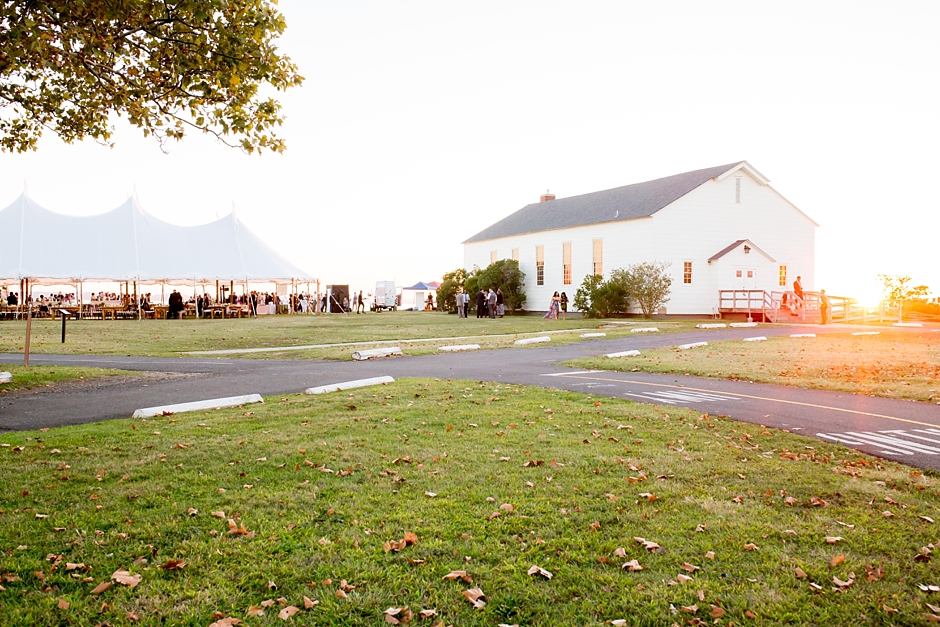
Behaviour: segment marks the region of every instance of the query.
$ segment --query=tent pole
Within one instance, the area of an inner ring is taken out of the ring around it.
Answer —
[[[78,286],[79,295],[78,293],[79,308],[79,320],[83,319],[82,318],[83,312],[83,282],[79,280]]]
[[[135,279],[134,284],[134,293],[135,305],[137,310],[138,320],[141,320],[140,302],[137,289],[137,282]]]
[[[197,287],[196,277],[194,275],[194,298],[196,293]],[[200,317],[199,312],[199,308],[197,305],[196,310],[196,316],[198,320]]]
[[[31,305],[27,300],[26,328],[26,332],[24,348],[24,366],[29,367],[30,340],[32,315],[31,317]],[[25,283],[27,291],[29,290],[29,280],[25,278]]]

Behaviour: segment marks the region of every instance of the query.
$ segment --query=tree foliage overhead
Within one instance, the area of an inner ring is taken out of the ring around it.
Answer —
[[[199,130],[250,153],[266,149],[281,153],[286,145],[274,132],[283,121],[278,101],[258,94],[262,84],[282,91],[303,81],[291,59],[278,53],[275,42],[287,25],[274,0],[0,0],[0,149],[12,152],[34,150],[43,131],[52,131],[67,143],[90,137],[102,143],[110,139],[113,129],[108,116],[118,114],[163,144],[166,139],[181,139],[187,130]]]

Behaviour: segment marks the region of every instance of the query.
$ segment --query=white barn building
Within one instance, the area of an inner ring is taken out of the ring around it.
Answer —
[[[484,267],[501,258],[516,259],[525,275],[526,310],[547,310],[553,291],[566,292],[571,300],[586,274],[609,276],[611,270],[642,262],[667,262],[673,281],[670,299],[664,307],[666,314],[713,314],[719,309],[719,290],[763,290],[768,293],[787,291],[799,274],[805,291],[813,290],[815,231],[817,224],[769,185],[766,177],[745,161],[557,200],[549,193],[464,241],[464,268]]]

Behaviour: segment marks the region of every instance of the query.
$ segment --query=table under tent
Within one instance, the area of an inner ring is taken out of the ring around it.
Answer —
[[[289,294],[292,302],[303,286],[319,285],[316,278],[287,260],[236,218],[235,212],[207,224],[186,227],[171,224],[145,212],[134,194],[118,207],[105,213],[88,216],[70,216],[48,210],[34,202],[25,192],[0,212],[0,285],[11,285],[11,293],[19,284],[18,305],[0,304],[0,313],[19,317],[27,312],[34,285],[67,285],[75,288],[77,302],[56,309],[64,314],[68,312],[78,317],[142,317],[138,298],[145,285],[160,286],[164,299],[166,286],[191,286],[194,293],[215,286],[215,301],[229,301],[237,286],[247,295],[250,283],[273,283]],[[83,293],[84,283],[119,283],[123,298],[115,305],[86,302]],[[156,307],[145,313],[158,316],[162,308]],[[197,307],[187,307],[185,313],[200,314]]]

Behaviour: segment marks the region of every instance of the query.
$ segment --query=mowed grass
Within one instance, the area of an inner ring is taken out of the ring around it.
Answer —
[[[640,356],[623,358],[594,357],[569,361],[567,365],[580,368],[679,374],[750,381],[940,403],[940,333],[881,330],[878,336],[853,336],[849,333],[820,335],[815,338],[772,337],[760,342],[726,341],[710,342],[707,347],[685,350],[670,348],[643,350]]]
[[[269,399],[264,405],[0,436],[0,479],[5,487],[0,505],[0,617],[9,625],[208,625],[217,619],[237,618],[245,625],[384,625],[386,608],[409,608],[417,625],[602,625],[618,619],[635,625],[923,624],[935,615],[926,604],[940,602],[940,594],[918,587],[940,584],[936,553],[940,500],[937,477],[795,435],[675,408],[666,409],[574,393],[463,381],[409,380],[347,393]],[[476,610],[462,593],[479,586],[486,604]],[[277,615],[292,605],[300,610],[285,623]],[[549,571],[553,578],[526,574],[533,565]],[[445,580],[450,571],[466,571],[466,579]],[[92,591],[109,580],[115,585],[95,595]],[[419,619],[420,610],[435,610],[435,617]],[[621,569],[634,560],[643,570]]]
[[[524,334],[568,330],[572,333],[553,334],[553,341],[579,341],[577,329],[593,330],[604,325],[604,321],[570,318],[566,320],[545,320],[538,316],[508,316],[501,319],[465,319],[439,312],[386,312],[365,314],[295,315],[262,316],[255,319],[177,320],[68,321],[66,343],[61,343],[61,323],[53,320],[33,320],[30,351],[40,354],[80,354],[158,356],[175,356],[188,351],[283,347],[354,342],[375,342],[429,338],[454,338],[440,343],[406,343],[401,346],[409,355],[436,351],[439,346],[448,343],[478,343],[485,348],[507,347]],[[349,359],[352,352],[368,345],[309,350],[244,354],[232,357],[307,359],[312,358]],[[24,351],[25,321],[2,321],[0,325],[0,353],[15,353]],[[688,321],[661,323],[664,332],[688,329],[694,325]],[[610,336],[629,334],[629,328],[607,329]]]
[[[0,364],[0,371],[9,372],[13,375],[13,382],[0,384],[0,394],[40,387],[51,387],[67,381],[78,381],[98,377],[114,375],[127,375],[128,371],[109,369],[78,367],[70,367],[35,365],[27,367],[22,365],[6,364]]]

